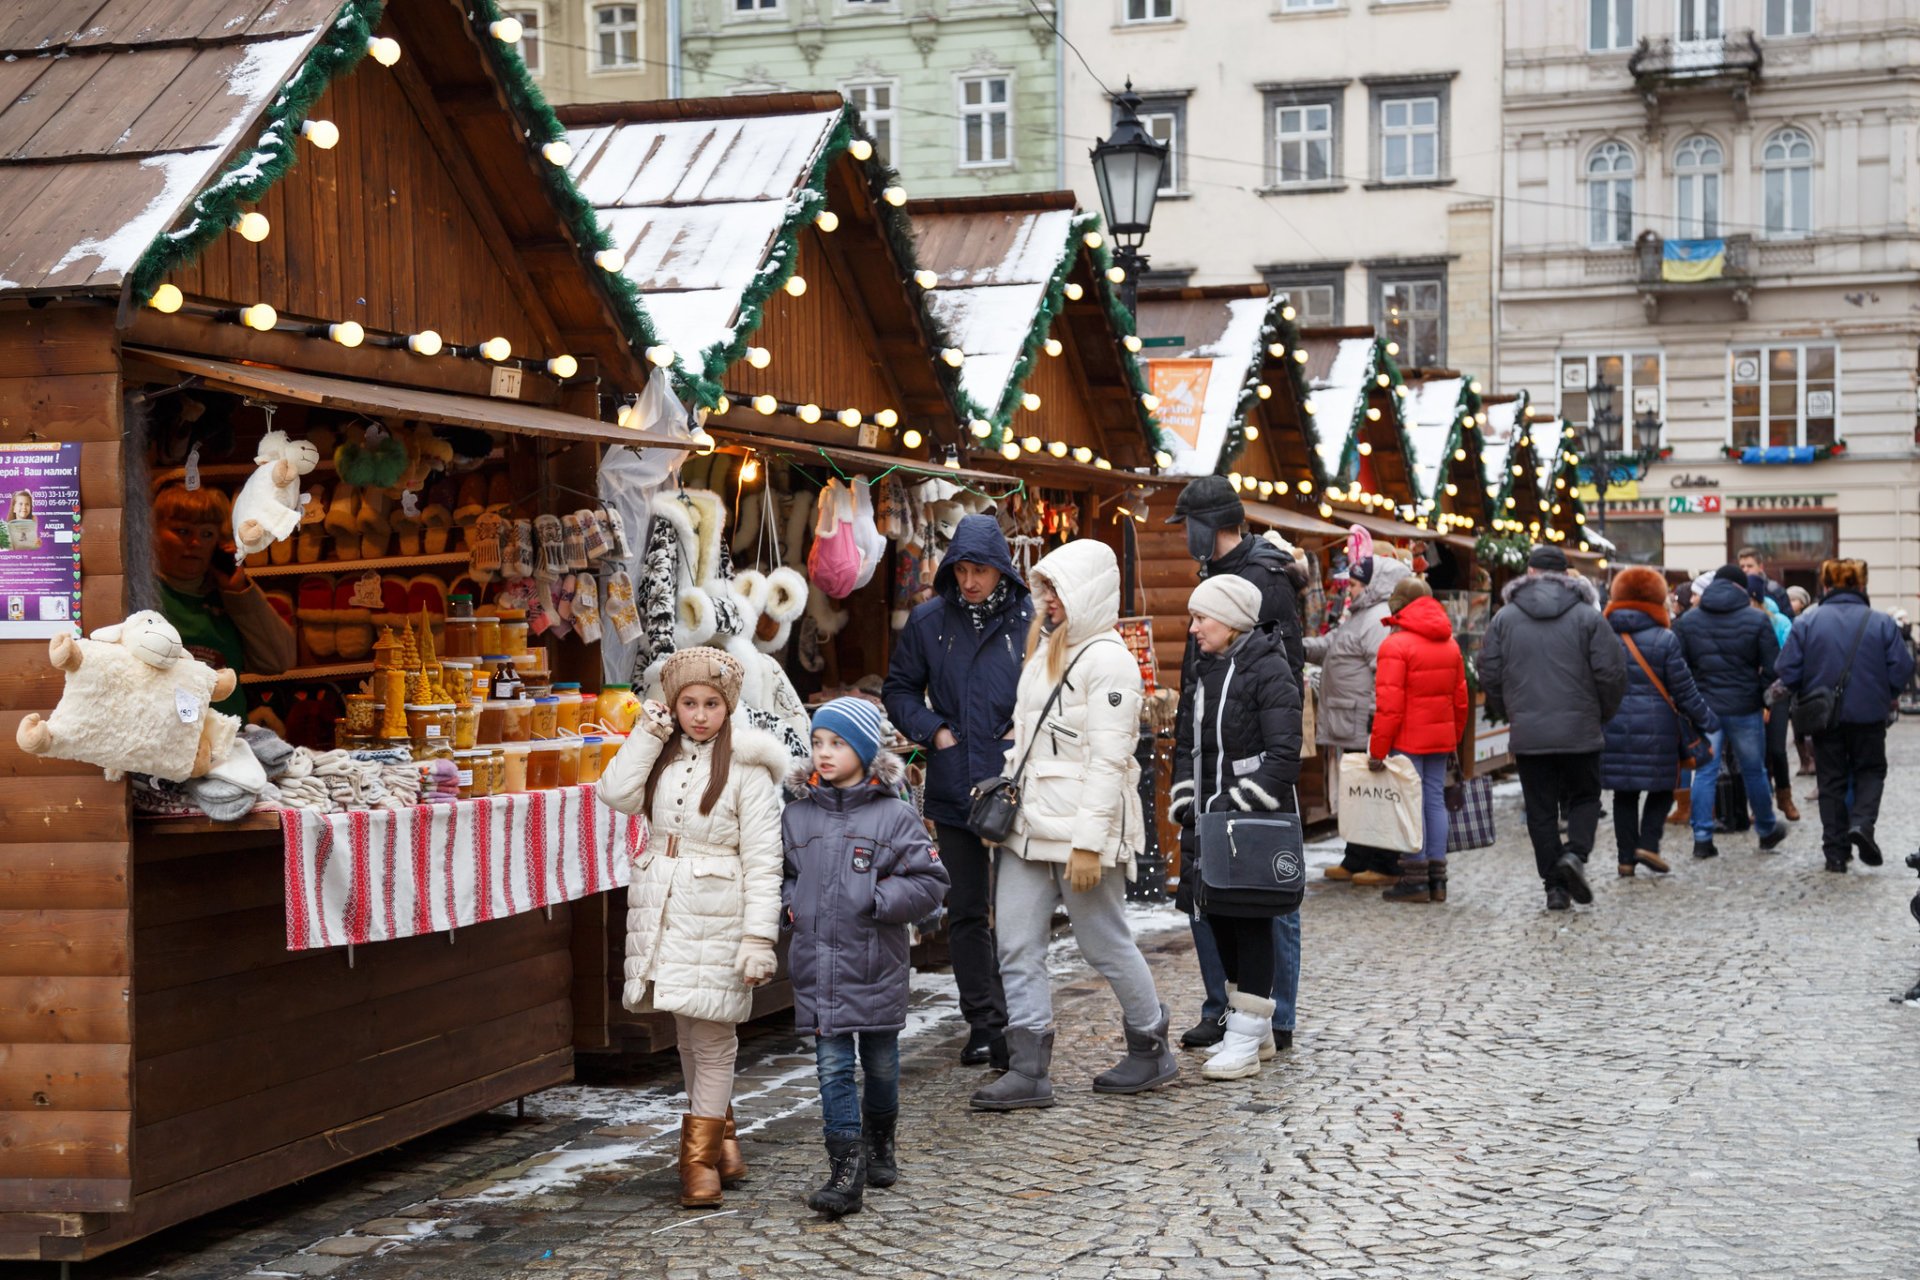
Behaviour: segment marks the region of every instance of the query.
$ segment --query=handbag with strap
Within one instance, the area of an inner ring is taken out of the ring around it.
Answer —
[[[1055,685],[1035,722],[1034,732],[1013,775],[991,777],[975,785],[971,790],[967,824],[970,830],[986,843],[997,845],[1005,843],[1012,835],[1021,803],[1020,782],[1039,736],[1039,730],[1061,695],[1078,661],[1093,645],[1089,644],[1071,659],[1059,682]]]
[[[1691,770],[1702,768],[1712,760],[1714,755],[1712,744],[1679,708],[1630,635],[1623,634],[1621,638],[1637,663],[1675,716],[1678,727],[1680,747],[1679,768]]]
[[[1196,832],[1199,845],[1202,898],[1231,897],[1236,905],[1259,905],[1283,914],[1297,909],[1304,895],[1306,880],[1303,831],[1298,814],[1219,811],[1201,815]]]
[[[1870,605],[1865,612],[1839,679],[1834,687],[1810,690],[1798,695],[1790,713],[1793,726],[1803,736],[1813,736],[1835,732],[1840,728],[1844,697],[1854,663],[1866,630],[1874,615]]]

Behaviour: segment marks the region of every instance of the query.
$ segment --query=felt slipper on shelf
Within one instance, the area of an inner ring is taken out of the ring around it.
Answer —
[[[323,522],[325,530],[339,542],[357,541],[359,533],[357,492],[354,486],[341,482],[336,487]]]
[[[293,543],[297,562],[307,564],[318,562],[324,553],[324,533],[327,514],[324,489],[316,485],[308,495]]]

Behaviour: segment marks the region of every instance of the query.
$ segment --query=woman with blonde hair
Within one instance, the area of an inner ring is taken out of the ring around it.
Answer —
[[[1138,1093],[1172,1080],[1178,1071],[1167,1037],[1168,1015],[1124,916],[1124,878],[1131,879],[1144,834],[1136,751],[1143,686],[1137,662],[1114,629],[1119,614],[1120,574],[1114,552],[1099,541],[1076,540],[1042,558],[1029,575],[1036,610],[1016,699],[1007,774],[1021,795],[1012,831],[1000,850],[995,910],[999,957],[1007,1003],[1010,1070],[972,1096],[975,1109],[1000,1111],[1052,1105],[1053,1012],[1046,959],[1054,908],[1065,905],[1082,955],[1108,981],[1121,1005],[1127,1056],[1092,1082],[1096,1093]]]

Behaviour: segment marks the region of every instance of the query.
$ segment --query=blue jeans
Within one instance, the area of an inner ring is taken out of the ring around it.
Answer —
[[[1402,856],[1401,863],[1406,867],[1421,863],[1446,863],[1449,817],[1445,802],[1446,766],[1452,753],[1415,754],[1396,751],[1413,763],[1421,780],[1423,819],[1423,847],[1417,860],[1411,856]]]
[[[829,1138],[858,1137],[862,1132],[862,1114],[891,1115],[899,1109],[899,1032],[862,1032],[816,1038],[816,1064],[821,1095],[824,1133]],[[865,1095],[864,1104],[856,1077],[856,1041],[858,1063],[864,1070]]]
[[[1725,752],[1732,749],[1737,759],[1753,817],[1756,836],[1770,835],[1776,825],[1766,761],[1766,727],[1760,711],[1741,715],[1720,715],[1720,729],[1707,735],[1714,750],[1713,759],[1693,772],[1691,820],[1695,843],[1711,842],[1714,832],[1716,789]]]
[[[1275,1029],[1290,1032],[1295,1028],[1301,949],[1299,911],[1274,918],[1275,978],[1272,994],[1275,1004],[1272,1024]],[[1203,1020],[1217,1020],[1226,1012],[1226,977],[1216,942],[1203,915],[1196,913],[1189,918],[1205,994],[1201,1015]]]

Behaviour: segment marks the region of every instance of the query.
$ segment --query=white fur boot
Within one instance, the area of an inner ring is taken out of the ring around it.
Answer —
[[[1263,1061],[1273,1056],[1272,1018],[1276,1002],[1235,991],[1229,995],[1225,1037],[1213,1049],[1201,1070],[1202,1076],[1210,1080],[1232,1080],[1258,1075]]]

